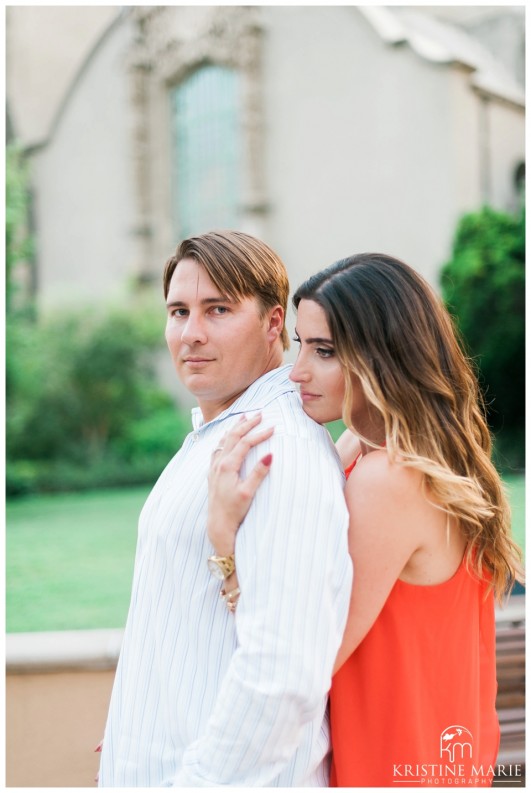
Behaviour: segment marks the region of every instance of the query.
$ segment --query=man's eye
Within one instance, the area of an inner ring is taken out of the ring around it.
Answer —
[[[227,307],[221,306],[217,306],[213,308],[213,312],[219,315],[224,315],[222,314],[228,313],[229,309]]]
[[[186,316],[188,312],[186,309],[182,308],[176,308],[171,312],[173,317],[182,317]]]

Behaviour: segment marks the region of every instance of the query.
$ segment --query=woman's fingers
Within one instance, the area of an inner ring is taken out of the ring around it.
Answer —
[[[272,462],[273,456],[270,452],[256,464],[244,482],[245,492],[246,495],[251,501],[260,485],[269,472]]]
[[[250,449],[271,437],[274,431],[273,427],[267,428],[252,434],[248,434],[252,428],[258,425],[261,420],[259,415],[250,420],[243,420],[228,436],[222,450],[213,453],[208,477],[209,491],[209,507],[207,523],[207,532],[214,549],[234,549],[234,538],[238,528],[246,514],[258,488],[267,475],[272,461],[272,454],[266,454],[253,468],[247,477],[242,480],[240,473],[243,462]]]
[[[224,435],[219,444],[222,448],[224,453],[228,453],[231,452],[241,439],[243,437],[261,422],[262,418],[261,414],[259,413],[248,419],[243,415],[229,432]]]
[[[253,434],[249,434],[262,420],[261,414],[257,414],[249,419],[242,417],[235,426],[225,435],[221,438],[217,447],[213,450],[212,457],[212,466],[217,466],[223,462],[229,467],[235,467],[239,470],[249,450],[255,446],[271,437],[275,428],[267,428],[258,432]]]
[[[224,462],[227,466],[235,469],[239,471],[250,449],[267,440],[274,434],[274,428],[270,427],[250,435],[246,435],[239,440],[230,453],[226,453],[220,460],[220,463]]]

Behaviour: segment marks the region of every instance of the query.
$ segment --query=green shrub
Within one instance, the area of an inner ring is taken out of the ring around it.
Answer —
[[[139,457],[135,460],[125,460],[115,455],[108,454],[100,459],[83,465],[60,459],[48,461],[22,461],[8,462],[6,469],[7,492],[9,496],[14,496],[61,492],[73,492],[97,489],[151,484],[155,482],[172,455],[154,455]]]
[[[164,456],[171,457],[180,446],[185,437],[192,430],[190,414],[176,413],[173,407],[159,410],[129,425],[124,436],[115,446],[123,456],[131,460],[144,459],[153,456]]]
[[[7,491],[8,495],[148,483],[152,482],[179,447],[190,428],[189,419],[176,409],[170,396],[158,386],[153,364],[162,338],[161,319],[141,306],[132,306],[129,313],[115,311],[108,314],[84,313],[76,315],[63,315],[36,323],[20,317],[9,317],[7,334],[8,350],[6,411],[7,417]]]
[[[523,467],[524,459],[525,381],[525,216],[513,217],[484,207],[480,212],[464,216],[459,223],[454,242],[452,258],[443,268],[441,278],[443,296],[450,311],[454,316],[468,351],[477,364],[480,382],[485,399],[489,423],[496,436],[499,462],[512,467]]]
[[[39,491],[39,463],[34,461],[22,460],[12,460],[8,459],[6,465],[6,494],[9,496],[17,496],[28,495]]]

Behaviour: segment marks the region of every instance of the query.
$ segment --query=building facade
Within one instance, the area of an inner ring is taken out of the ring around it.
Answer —
[[[162,266],[182,237],[220,227],[235,227],[263,238],[284,257],[294,286],[317,269],[351,253],[377,249],[405,259],[437,285],[439,268],[449,256],[456,223],[461,214],[487,204],[504,211],[516,210],[524,171],[524,96],[518,59],[524,36],[523,7],[484,7],[471,16],[471,8],[335,6],[243,6],[11,7],[7,19],[7,98],[10,135],[26,150],[31,170],[38,301],[44,311],[65,303],[121,300],[133,287],[151,285],[159,291]]]

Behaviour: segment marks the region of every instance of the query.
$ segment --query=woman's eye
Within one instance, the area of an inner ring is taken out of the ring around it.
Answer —
[[[301,343],[301,341],[299,337],[298,336],[294,336],[292,339],[292,340],[300,345]]]
[[[329,358],[334,356],[334,350],[329,348],[316,348],[316,352],[320,357],[325,358]]]

